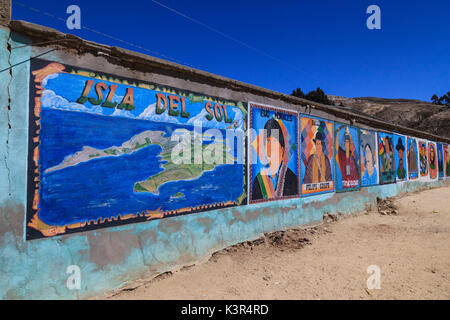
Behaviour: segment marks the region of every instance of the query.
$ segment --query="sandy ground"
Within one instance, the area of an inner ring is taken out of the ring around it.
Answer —
[[[450,186],[412,194],[395,199],[394,203],[398,210],[397,214],[381,215],[377,208],[347,217],[329,216],[324,219],[324,224],[307,230],[297,229],[272,233],[252,243],[248,242],[231,247],[214,254],[209,261],[152,279],[143,280],[124,291],[118,291],[107,294],[109,299],[333,299],[450,299]],[[381,269],[381,288],[369,290],[367,286],[367,267],[375,264]]]

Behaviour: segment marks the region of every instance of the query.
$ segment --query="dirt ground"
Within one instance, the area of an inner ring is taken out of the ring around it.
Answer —
[[[450,299],[450,186],[411,194],[394,200],[392,205],[388,202],[380,203],[379,208],[345,217],[339,215],[326,217],[323,224],[309,229],[296,229],[271,233],[256,241],[243,243],[215,253],[207,262],[162,275],[153,279],[142,280],[124,290],[108,293],[108,299],[314,299]],[[367,267],[375,264],[381,269],[381,288],[369,290],[367,286]]]

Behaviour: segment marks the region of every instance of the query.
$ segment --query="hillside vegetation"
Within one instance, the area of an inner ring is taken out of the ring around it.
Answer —
[[[392,123],[443,136],[450,138],[450,107],[446,106],[429,103],[424,101],[408,99],[390,99],[370,97],[347,98],[339,96],[328,95],[328,99],[337,107],[351,110],[355,112],[362,112],[374,117],[379,118]]]

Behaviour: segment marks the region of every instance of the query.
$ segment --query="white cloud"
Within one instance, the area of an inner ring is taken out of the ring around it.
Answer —
[[[118,109],[117,106],[118,105],[121,103],[124,97],[125,96],[121,96],[114,94],[112,99],[111,100],[112,103],[116,103],[116,107],[114,111],[110,116],[119,117],[131,118],[135,118],[135,116],[131,111],[123,109]]]
[[[91,108],[87,108],[87,107],[81,104],[74,102],[70,102],[66,99],[56,94],[51,90],[44,90],[41,98],[42,108],[51,108],[55,109],[64,110],[84,112],[90,113],[101,114],[102,112],[102,108],[98,106],[95,106]]]
[[[187,121],[187,124],[194,125],[200,123],[204,127],[215,127],[210,124],[210,122],[215,122],[216,126],[218,124],[216,120],[214,119],[210,121],[209,122],[206,118],[206,115],[209,113],[205,110],[207,109],[202,109],[202,111],[198,114]]]
[[[118,109],[116,108],[114,112],[113,111],[112,116],[124,117],[129,118],[135,118],[131,111],[126,110],[122,109]]]
[[[53,73],[55,74],[51,74],[47,76],[47,77],[42,80],[42,86],[44,86],[44,88],[47,84],[48,80],[54,79],[58,77],[60,75],[57,73]]]
[[[233,127],[231,129],[243,129],[243,116],[242,111],[238,108],[232,108],[232,110],[235,114],[234,121],[238,122],[238,126],[239,127],[235,128],[233,124],[225,123],[224,120],[221,122],[216,122],[218,121],[214,118],[210,121],[206,119],[206,117],[209,113],[204,109],[197,115],[188,120],[187,124],[193,125],[197,122],[201,123],[202,127],[211,128],[226,129],[230,129],[231,125]]]
[[[234,122],[237,122],[237,129],[243,129],[244,117],[242,111],[238,108],[232,108],[232,109],[235,113],[235,114]]]
[[[136,118],[140,119],[149,120],[160,122],[176,123],[180,123],[178,119],[176,117],[168,115],[168,112],[166,111],[163,113],[159,115],[155,112],[156,107],[156,103],[150,105]]]

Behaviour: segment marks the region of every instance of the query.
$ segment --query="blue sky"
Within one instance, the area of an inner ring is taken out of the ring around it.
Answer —
[[[435,93],[441,95],[450,90],[450,4],[448,0],[409,1],[403,0],[315,0],[266,1],[262,0],[220,0],[198,1],[162,0],[158,1],[232,37],[248,45],[243,45],[192,22],[150,1],[134,0],[121,1],[113,0],[61,0],[57,2],[49,0],[20,0],[20,2],[62,18],[67,18],[66,9],[71,4],[80,5],[83,27],[91,28],[162,54],[184,64],[224,76],[288,94],[298,86],[306,92],[320,86],[326,93],[350,97],[372,96],[390,98],[409,98],[427,100]],[[68,30],[64,22],[35,12],[19,5],[13,0],[13,19],[30,21],[76,35],[88,40],[151,54],[145,51],[85,30]],[[381,30],[368,30],[366,26],[366,8],[374,3],[381,8]]]

